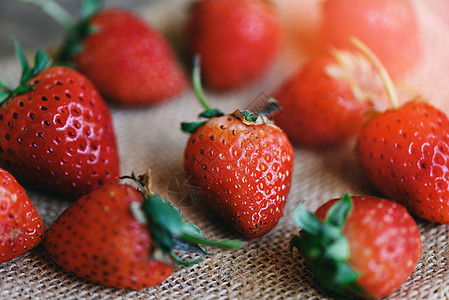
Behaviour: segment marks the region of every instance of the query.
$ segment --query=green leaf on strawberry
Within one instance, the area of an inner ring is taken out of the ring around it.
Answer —
[[[44,51],[40,49],[36,52],[34,60],[34,66],[30,68],[26,56],[18,42],[15,39],[14,42],[15,51],[22,69],[22,72],[19,85],[16,89],[12,89],[1,80],[0,81],[0,91],[0,100],[0,105],[7,99],[11,97],[29,92],[33,90],[34,86],[29,84],[30,79],[34,77],[49,66],[51,62],[50,58],[48,56]]]
[[[194,59],[194,66],[192,74],[192,82],[194,90],[201,104],[206,109],[198,115],[199,117],[209,119],[224,116],[224,113],[217,109],[211,108],[206,98],[201,84],[200,63],[200,56],[196,55]],[[274,98],[269,98],[266,106],[264,106],[257,114],[248,110],[236,110],[232,115],[241,120],[248,125],[255,125],[263,123],[270,123],[266,117],[280,109],[280,106]],[[181,130],[188,133],[193,133],[208,121],[201,121],[199,122],[185,122],[181,123]]]
[[[350,254],[349,243],[342,231],[346,218],[352,207],[352,201],[350,196],[346,194],[343,198],[332,206],[328,213],[324,222],[320,221],[318,217],[306,209],[302,203],[296,207],[293,213],[293,218],[296,224],[302,228],[299,235],[292,238],[290,244],[290,250],[292,254],[295,247],[308,263],[311,270],[325,289],[335,295],[349,297],[355,294],[367,294],[360,287],[356,285],[356,281],[359,276],[351,267],[347,261]]]
[[[149,227],[156,245],[162,253],[166,253],[176,262],[184,266],[189,266],[199,262],[201,258],[187,261],[182,259],[176,254],[175,250],[180,251],[194,252],[203,255],[208,253],[201,247],[211,245],[221,247],[236,248],[240,247],[240,242],[236,241],[227,241],[211,240],[205,239],[200,230],[196,225],[184,222],[179,210],[166,200],[159,195],[155,194],[151,191],[150,175],[149,171],[147,174],[137,177],[133,174],[130,176],[124,176],[120,178],[129,178],[135,181],[139,186],[145,198],[144,202],[136,209],[141,209],[144,215],[144,221]]]

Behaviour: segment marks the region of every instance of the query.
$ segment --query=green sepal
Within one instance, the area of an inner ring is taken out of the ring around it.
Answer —
[[[147,214],[151,214],[151,222],[158,225],[162,226],[169,232],[173,235],[178,235],[182,232],[183,224],[183,220],[179,212],[169,202],[162,198],[158,195],[153,195],[148,197],[143,203],[142,206],[143,211]]]
[[[98,29],[90,24],[90,17],[89,17],[82,20],[76,24],[73,28],[69,30],[59,51],[56,56],[56,60],[58,64],[69,65],[73,65],[73,57],[78,53],[82,51],[83,47],[83,42],[86,37],[96,32]]]
[[[21,94],[26,93],[33,90],[34,86],[29,85],[28,81],[47,68],[50,65],[51,61],[49,57],[43,50],[39,49],[36,53],[34,59],[34,66],[30,69],[28,62],[24,53],[18,42],[14,40],[15,51],[22,68],[22,72],[19,86],[12,92],[12,95],[17,95]]]
[[[206,123],[206,121],[202,121],[198,122],[182,122],[181,125],[181,130],[184,132],[189,133],[193,133],[200,127]]]
[[[40,49],[38,49],[35,55],[34,61],[34,65],[32,69],[31,77],[33,77],[35,76],[42,71],[46,69],[49,65],[51,61],[47,53]]]
[[[73,63],[73,57],[78,53],[82,51],[83,47],[83,43],[86,38],[90,35],[98,31],[98,28],[90,23],[92,16],[100,10],[103,6],[103,2],[99,0],[85,0],[81,2],[80,14],[81,12],[81,19],[77,22],[70,28],[69,28],[65,39],[57,55],[57,64],[72,65]]]
[[[296,225],[301,228],[307,228],[307,232],[310,233],[315,234],[313,233],[318,234],[319,231],[321,227],[321,222],[316,215],[315,215],[309,211],[305,208],[303,203],[301,203],[294,209],[293,214],[293,219]]]
[[[30,79],[31,79],[47,68],[50,65],[51,61],[49,57],[43,50],[39,49],[36,53],[34,59],[34,65],[31,69],[30,67],[25,54],[20,45],[16,40],[13,40],[16,55],[21,66],[22,70],[20,81],[18,87],[13,90],[6,85],[1,79],[0,82],[0,89],[4,91],[0,91],[0,105],[9,98],[15,96],[29,92],[33,90],[34,86],[29,84]]]
[[[345,194],[341,200],[336,204],[331,207],[326,217],[327,218],[326,222],[334,225],[341,228],[343,226],[346,219],[348,213],[352,207],[352,201],[351,197],[347,194]]]
[[[29,65],[25,54],[17,40],[13,40],[15,52],[18,60],[20,64],[22,71],[21,75],[20,84],[21,84],[26,81],[26,77],[29,77],[30,71]]]
[[[200,113],[199,117],[205,118],[209,118],[220,117],[224,115],[220,110],[216,109],[209,109],[205,111],[201,113]]]
[[[196,131],[201,126],[207,122],[205,121],[201,121],[197,122],[182,122],[181,124],[181,128],[183,132],[192,133]],[[200,113],[199,117],[201,118],[205,118],[210,119],[215,117],[219,117],[225,115],[220,110],[216,109],[207,109],[207,110],[201,113]]]
[[[177,263],[186,266],[199,262],[202,258],[191,260],[182,260],[176,253],[176,251],[192,252],[202,255],[208,254],[206,245],[230,248],[237,248],[241,247],[240,241],[224,240],[210,240],[205,238],[198,227],[193,224],[185,222],[179,210],[168,201],[156,194],[151,193],[143,184],[143,181],[133,174],[130,176],[126,176],[120,177],[132,179],[137,182],[145,198],[140,208],[145,218],[145,222],[150,230],[153,241],[159,250],[168,255]]]
[[[310,269],[320,283],[323,288],[331,294],[338,297],[350,298],[356,295],[363,295],[365,296],[370,295],[355,283],[360,275],[352,269],[347,260],[350,254],[349,242],[342,232],[342,228],[345,222],[347,217],[353,206],[351,197],[346,194],[341,200],[336,202],[329,210],[326,216],[326,220],[323,222],[315,215],[306,209],[302,203],[297,206],[293,213],[293,220],[301,229],[298,235],[293,237],[290,241],[290,251],[292,255],[295,247],[306,261]]]
[[[201,258],[200,258],[192,260],[186,261],[179,257],[180,256],[176,254],[174,250],[170,250],[168,254],[175,262],[183,266],[189,266],[194,265],[198,263],[203,259]]]

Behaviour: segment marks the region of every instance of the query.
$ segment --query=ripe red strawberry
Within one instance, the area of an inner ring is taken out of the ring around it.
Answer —
[[[281,26],[272,4],[267,1],[255,0],[202,0],[194,3],[189,12],[186,28],[187,28],[186,40],[192,53],[196,55],[199,54],[202,58],[205,83],[210,88],[226,90],[242,87],[261,77],[275,58],[280,46],[281,36]]]
[[[419,23],[413,2],[408,0],[327,0],[322,2],[322,25],[324,42],[329,46],[345,49],[352,49],[350,37],[355,36],[368,45],[377,55],[390,73],[395,77],[406,74],[416,63],[420,58],[422,46]]]
[[[399,201],[405,205],[416,215],[427,219],[433,222],[449,223],[449,129],[449,120],[443,112],[426,102],[417,99],[400,107],[389,110],[371,119],[362,129],[357,146],[357,154],[362,170],[372,184],[389,198]]]
[[[248,111],[236,110],[233,114],[224,115],[220,112],[212,109],[207,105],[201,92],[197,89],[199,96],[206,110],[200,116],[210,119],[204,122],[194,123],[183,123],[183,130],[192,133],[185,148],[184,159],[184,167],[192,184],[200,188],[202,192],[202,198],[209,207],[227,223],[247,237],[259,237],[267,233],[276,225],[283,214],[284,207],[291,185],[294,155],[293,148],[284,132],[261,114],[253,114]],[[194,79],[194,84],[197,88],[200,84],[197,72]]]
[[[24,189],[10,173],[0,168],[0,263],[6,262],[16,257],[37,246],[44,237],[45,227],[33,204],[26,194]]]
[[[173,261],[185,265],[196,264],[199,260],[183,261],[174,250],[187,251],[207,254],[200,245],[211,245],[227,247],[239,247],[239,242],[228,241],[206,240],[196,226],[184,222],[178,210],[165,200],[143,185],[148,183],[148,175],[138,177],[132,177],[140,186],[140,191],[127,184],[110,184],[83,196],[63,212],[48,230],[44,240],[44,246],[53,260],[65,270],[86,279],[106,286],[136,290],[151,287],[159,284],[169,277],[174,270]]]
[[[59,53],[59,60],[71,63],[92,81],[105,98],[123,106],[137,106],[150,105],[162,102],[177,96],[187,88],[187,80],[184,72],[176,61],[175,55],[168,42],[162,34],[138,16],[126,10],[117,7],[105,8],[96,7],[92,9],[83,9],[82,18],[78,23],[70,19],[68,13],[64,24],[68,32],[68,36]],[[96,4],[97,0],[84,1]],[[40,1],[30,1],[40,5]],[[59,11],[53,14],[59,15]]]
[[[119,171],[119,160],[113,126],[109,108],[90,81],[83,75],[68,67],[56,66],[45,68],[48,63],[48,57],[41,51],[37,51],[35,66],[30,69],[26,60],[17,45],[18,53],[23,69],[20,85],[15,91],[1,85],[7,91],[0,94],[0,132],[0,163],[18,179],[31,183],[43,189],[75,197],[97,188],[103,184],[118,181]]]
[[[356,152],[363,172],[373,185],[389,198],[403,203],[413,214],[434,222],[449,223],[449,194],[448,190],[449,182],[448,170],[449,162],[449,121],[447,116],[441,111],[430,104],[418,98],[399,106],[394,87],[388,75],[379,62],[378,67],[383,76],[387,90],[391,100],[392,108],[370,119],[361,130],[357,144]],[[367,49],[366,55],[373,57],[373,62],[376,57]]]
[[[292,238],[290,246],[292,251],[297,248],[324,289],[333,295],[345,299],[355,296],[366,298],[380,298],[390,294],[406,281],[415,268],[421,256],[422,248],[419,230],[415,222],[404,207],[394,201],[366,196],[353,196],[346,195],[341,199],[333,199],[323,205],[313,214],[305,209],[301,203],[294,211],[294,219],[298,226],[302,228],[298,236]]]
[[[276,120],[278,124],[287,134],[292,142],[302,146],[317,147],[335,146],[343,143],[357,135],[366,116],[368,111],[373,109],[374,104],[379,96],[377,73],[373,72],[370,62],[354,53],[338,51],[332,55],[324,55],[313,59],[308,62],[280,86],[274,94],[274,98],[278,100],[284,111]]]

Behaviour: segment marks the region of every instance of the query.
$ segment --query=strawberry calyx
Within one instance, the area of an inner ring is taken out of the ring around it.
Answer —
[[[230,114],[248,125],[272,124],[272,121],[268,119],[268,116],[280,109],[279,103],[273,98],[269,98],[267,104],[257,114],[248,110],[237,110]],[[205,110],[199,114],[199,117],[209,119],[224,116],[224,113],[217,109],[211,108],[207,100],[201,83],[200,66],[200,56],[196,55],[194,58],[194,65],[192,75],[192,84],[196,95]],[[192,133],[208,121],[204,121],[194,122],[185,122],[181,123],[181,130],[188,133]]]
[[[51,61],[46,53],[42,50],[37,50],[34,60],[34,66],[30,67],[27,60],[25,55],[19,43],[15,40],[12,42],[14,43],[15,51],[22,69],[22,73],[18,87],[14,89],[9,87],[4,81],[0,79],[0,105],[5,101],[11,97],[29,92],[33,90],[35,86],[29,84],[30,79],[34,77],[39,73],[44,70],[50,65]]]
[[[65,29],[67,30],[67,35],[56,57],[56,61],[61,64],[71,65],[71,60],[74,55],[82,50],[82,43],[87,36],[97,31],[96,27],[91,25],[90,22],[91,17],[102,7],[100,0],[85,0],[81,1],[80,14],[80,20],[78,21],[74,19],[66,9],[56,2],[51,0],[20,0],[35,5],[52,18]]]
[[[380,60],[377,56],[369,47],[356,37],[351,37],[350,39],[351,43],[365,55],[372,63],[378,71],[383,83],[392,107],[393,108],[399,108],[399,103],[398,96],[392,80],[388,72]]]
[[[120,179],[132,179],[138,186],[144,196],[144,200],[142,204],[135,203],[131,205],[131,210],[138,221],[147,225],[150,231],[156,247],[153,257],[159,261],[172,263],[166,258],[170,258],[177,263],[184,266],[189,266],[197,263],[203,259],[183,260],[177,253],[177,251],[192,252],[202,255],[208,254],[206,246],[213,246],[229,248],[237,248],[241,247],[241,242],[230,240],[210,240],[205,238],[200,230],[196,225],[185,222],[179,210],[166,200],[151,190],[151,176],[149,171],[145,175],[137,176],[133,173],[129,176],[124,176]]]
[[[240,120],[247,125],[256,125],[265,124],[270,125],[274,124],[268,117],[276,111],[280,109],[280,104],[273,98],[269,98],[267,104],[257,113],[247,110],[242,110],[244,111],[238,110],[234,111],[231,115]]]
[[[73,56],[80,52],[82,49],[82,44],[85,39],[90,35],[97,32],[98,28],[94,26],[90,23],[91,18],[94,14],[100,10],[101,6],[101,1],[97,0],[85,0],[81,2],[81,19],[71,27],[68,28],[68,32],[66,37],[57,55],[57,62],[64,64],[71,64]]]
[[[295,247],[306,261],[310,269],[325,290],[334,295],[347,298],[356,295],[365,295],[369,296],[367,292],[357,285],[356,281],[360,275],[354,271],[347,261],[350,254],[350,249],[349,242],[342,232],[342,228],[346,220],[348,214],[353,206],[351,197],[346,193],[343,198],[332,206],[329,210],[324,223],[315,215],[306,209],[302,203],[297,206],[293,213],[293,218],[296,224],[302,229],[297,236],[293,237],[290,242],[290,251],[292,255]]]

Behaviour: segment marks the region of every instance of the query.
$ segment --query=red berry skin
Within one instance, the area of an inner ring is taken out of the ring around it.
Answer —
[[[218,90],[230,90],[242,87],[262,77],[278,52],[281,40],[281,27],[276,13],[271,5],[265,1],[255,0],[202,0],[195,3],[190,9],[186,27],[187,42],[192,54],[200,54],[202,62],[201,68],[205,84],[210,88]]]
[[[78,72],[67,67],[50,67],[29,81],[31,85],[35,84],[33,91],[10,98],[0,106],[0,126],[2,134],[0,138],[0,160],[3,166],[17,178],[25,182],[31,183],[42,189],[70,196],[76,197],[97,188],[103,184],[118,182],[119,170],[119,160],[111,115],[108,107],[91,82],[84,76]]]
[[[146,225],[136,220],[130,210],[130,203],[143,203],[143,194],[131,186],[123,184],[110,184],[83,196],[64,211],[50,227],[44,239],[44,246],[53,261],[67,271],[93,282],[106,286],[127,289],[137,290],[158,285],[171,275],[174,267],[151,258],[155,247],[149,230]]]
[[[97,29],[85,39],[82,45],[82,50],[74,58],[77,68],[83,73],[90,78],[105,98],[123,106],[143,106],[157,104],[169,100],[183,92],[188,86],[187,79],[183,71],[176,61],[175,54],[163,35],[137,16],[125,10],[118,8],[109,8],[98,11],[90,20],[90,25]]]
[[[357,135],[366,117],[365,112],[373,107],[372,102],[366,99],[357,99],[348,81],[331,77],[326,69],[337,62],[330,56],[321,56],[308,62],[281,85],[273,95],[283,108],[283,113],[278,116],[276,122],[287,134],[292,143],[307,147],[320,147],[335,146],[345,142]]]
[[[285,204],[291,185],[294,155],[293,148],[285,134],[277,126],[264,124],[258,125],[247,125],[232,115],[227,115],[211,119],[190,136],[185,150],[184,165],[186,171],[192,184],[200,188],[202,199],[208,206],[213,211],[232,227],[247,237],[251,238],[263,236],[271,230],[276,225],[283,214]]]
[[[367,45],[379,58],[393,77],[403,76],[414,66],[421,55],[420,27],[413,2],[408,0],[366,0],[362,1],[352,0],[325,0],[322,7],[322,26],[324,43],[328,46],[344,49],[354,49],[349,37],[355,36]]]
[[[414,270],[421,256],[422,246],[419,230],[415,222],[406,209],[397,202],[368,196],[352,196],[353,206],[342,228],[342,232],[349,242],[350,255],[347,261],[353,270],[360,275],[355,283],[371,295],[367,298],[381,298],[390,294],[404,283]],[[323,221],[329,209],[338,199],[334,199],[327,202],[317,209],[316,216]]]
[[[44,236],[45,228],[42,220],[36,210],[33,204],[26,194],[24,189],[11,174],[0,168],[0,263],[6,262],[16,257],[37,246],[42,240]]]
[[[417,100],[405,104],[400,108],[389,110],[368,121],[361,131],[357,146],[357,155],[363,172],[373,185],[390,199],[399,201],[403,204],[414,214],[432,222],[449,223],[449,193],[448,189],[449,135],[449,120],[444,113],[426,102]]]

